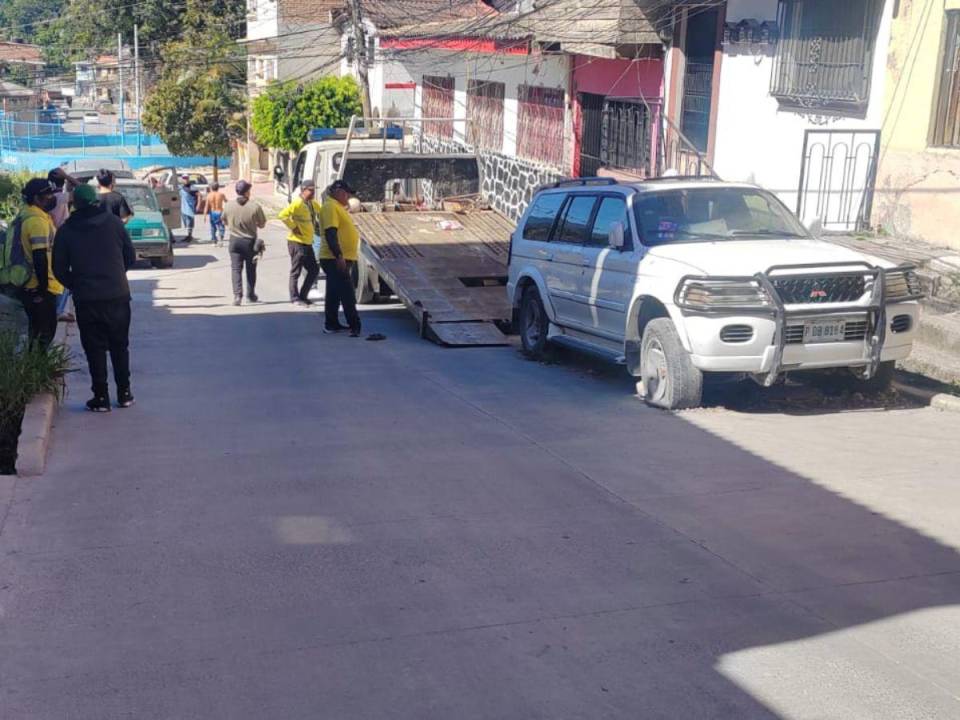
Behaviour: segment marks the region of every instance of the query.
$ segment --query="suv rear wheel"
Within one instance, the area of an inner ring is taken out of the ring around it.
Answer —
[[[668,318],[656,318],[648,323],[643,334],[641,371],[646,403],[665,409],[679,409],[697,407],[702,403],[703,373],[693,365],[689,355],[683,346],[672,320]]]
[[[519,318],[519,330],[524,354],[531,358],[540,359],[544,357],[546,350],[549,321],[538,291],[535,286],[531,285],[524,289],[521,299]]]

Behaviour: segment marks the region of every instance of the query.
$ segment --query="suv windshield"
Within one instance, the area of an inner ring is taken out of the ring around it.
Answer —
[[[155,196],[152,190],[146,187],[134,186],[118,186],[116,189],[123,195],[134,212],[155,211],[159,211],[159,207]]]
[[[804,228],[779,200],[769,193],[758,189],[735,187],[705,187],[668,190],[637,194],[633,206],[644,245],[651,246],[682,242],[689,242],[794,237],[809,237]]]

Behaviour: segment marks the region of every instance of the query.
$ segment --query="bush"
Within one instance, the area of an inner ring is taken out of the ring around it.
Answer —
[[[20,194],[23,187],[33,175],[27,171],[17,171],[10,173],[0,172],[0,220],[10,221],[15,217],[22,204]]]
[[[348,125],[351,116],[362,113],[358,86],[352,77],[330,77],[323,77],[303,85],[292,82],[272,84],[252,102],[252,127],[258,143],[268,147],[290,151],[297,150],[306,143],[309,130],[320,127],[344,127]]]
[[[70,366],[69,352],[63,345],[53,344],[47,349],[34,344],[25,345],[15,333],[0,333],[0,475],[13,473],[16,457],[16,446],[23,414],[27,404],[35,395],[46,392],[54,393],[60,399],[63,390],[62,379]]]

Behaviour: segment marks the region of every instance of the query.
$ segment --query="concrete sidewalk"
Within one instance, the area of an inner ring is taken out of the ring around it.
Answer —
[[[957,524],[960,415],[878,406],[875,412],[738,413],[716,408],[670,415],[639,404],[623,371],[566,356],[553,366],[523,361],[513,348],[442,349],[418,339],[413,318],[394,306],[362,308],[365,331],[387,334],[385,343],[322,335],[319,311],[294,309],[286,300],[287,257],[281,228],[271,227],[256,306],[232,307],[225,248],[179,247],[174,270],[135,269],[132,359],[136,407],[106,415],[83,413],[89,378],[73,373],[45,477],[31,480],[0,478],[0,716],[5,720],[142,720],[624,718],[663,719],[842,718],[848,720],[960,717],[960,528]]]

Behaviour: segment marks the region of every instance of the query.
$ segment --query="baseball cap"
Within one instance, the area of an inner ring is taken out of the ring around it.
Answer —
[[[315,189],[316,186],[314,180],[306,179],[301,182],[300,186],[301,190],[306,189]]]
[[[31,202],[36,196],[47,193],[52,194],[56,192],[57,188],[46,178],[33,178],[26,183],[22,190],[21,195],[26,202]]]
[[[328,194],[338,190],[342,190],[350,195],[354,195],[356,194],[352,187],[345,181],[341,179],[337,179],[328,188]]]
[[[235,185],[235,190],[238,195],[245,195],[251,190],[252,186],[250,183],[244,180],[239,180]]]
[[[99,197],[94,187],[88,184],[81,184],[74,190],[73,197],[74,203],[78,206],[83,206],[96,205],[100,203]]]

